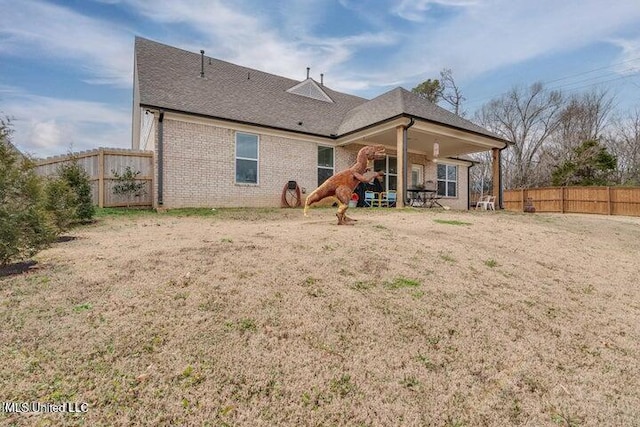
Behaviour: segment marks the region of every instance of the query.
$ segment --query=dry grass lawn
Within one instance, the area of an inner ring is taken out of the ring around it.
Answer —
[[[0,278],[0,401],[88,402],[88,413],[72,415],[0,414],[0,424],[23,426],[69,425],[354,426],[640,426],[640,218],[415,210],[349,210],[359,223],[338,228],[333,209],[313,209],[311,218],[303,218],[300,210],[221,210],[207,217],[148,213],[101,219],[95,224],[74,229],[75,240],[59,243],[37,255],[38,264],[26,273]]]

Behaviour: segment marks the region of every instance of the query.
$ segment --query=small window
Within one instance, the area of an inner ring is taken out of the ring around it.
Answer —
[[[423,178],[423,166],[418,164],[413,164],[411,168],[411,184],[413,188],[417,188],[420,186],[424,185]]]
[[[439,196],[450,197],[457,197],[457,166],[452,165],[438,164],[437,167],[437,193]]]
[[[330,177],[334,174],[334,151],[333,147],[318,146],[318,186],[319,186]]]
[[[236,132],[236,183],[258,184],[258,152],[259,140],[258,135]]]

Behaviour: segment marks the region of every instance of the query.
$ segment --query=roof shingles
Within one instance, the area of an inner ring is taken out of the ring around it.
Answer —
[[[497,138],[494,134],[401,88],[397,88],[369,101],[363,98],[335,91],[323,85],[321,89],[333,102],[288,92],[301,82],[205,56],[204,77],[200,77],[201,55],[137,37],[135,41],[135,55],[141,106],[161,108],[188,113],[329,137],[335,137],[404,114]]]

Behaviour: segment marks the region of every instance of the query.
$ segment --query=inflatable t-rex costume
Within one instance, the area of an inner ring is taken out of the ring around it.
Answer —
[[[338,219],[338,225],[351,224],[354,220],[346,216],[345,212],[348,208],[348,203],[354,190],[360,182],[369,182],[380,174],[374,171],[366,172],[368,161],[376,159],[383,159],[385,155],[385,149],[383,145],[364,146],[358,153],[356,163],[348,169],[338,173],[329,178],[306,198],[304,213],[306,217],[310,205],[328,197],[333,197],[337,199],[339,203],[338,211],[336,215]]]

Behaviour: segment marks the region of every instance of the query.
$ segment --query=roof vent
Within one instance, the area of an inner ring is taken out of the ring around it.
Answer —
[[[333,103],[333,101],[324,91],[321,86],[312,79],[309,78],[294,86],[287,90],[287,92],[301,96],[317,100],[326,102]]]
[[[204,78],[204,55],[205,51],[204,50],[200,50],[201,56],[201,68],[200,77],[203,78]]]
[[[309,79],[310,77],[310,67],[308,67],[306,68],[307,72],[307,77],[305,78]]]
[[[322,72],[320,75],[320,85],[323,86],[324,86],[323,79],[324,75]]]

